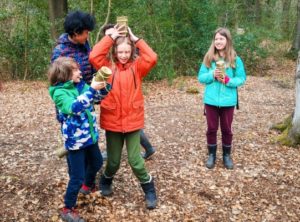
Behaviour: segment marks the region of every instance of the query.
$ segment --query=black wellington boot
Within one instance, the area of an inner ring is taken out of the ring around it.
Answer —
[[[216,157],[217,145],[208,145],[208,153],[209,155],[206,163],[206,167],[209,169],[210,169],[214,168],[216,160]]]
[[[113,191],[112,190],[112,185],[113,177],[110,178],[105,176],[106,175],[102,175],[100,179],[100,186],[101,194],[104,196],[109,196],[111,195]]]
[[[225,168],[229,169],[233,169],[233,162],[230,155],[231,153],[231,146],[224,146],[223,144],[223,161]]]
[[[145,194],[146,205],[147,209],[152,209],[156,208],[157,202],[157,198],[155,188],[154,181],[152,177],[151,180],[151,181],[147,183],[141,183],[141,186]]]

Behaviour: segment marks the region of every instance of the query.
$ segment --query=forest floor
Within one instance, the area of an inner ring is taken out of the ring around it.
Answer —
[[[219,148],[216,167],[210,171],[204,166],[207,155],[205,134],[206,122],[203,112],[202,97],[203,87],[197,81],[196,77],[177,78],[171,86],[166,82],[146,82],[144,86],[146,113],[145,117],[146,123],[145,131],[158,153],[146,163],[147,170],[154,176],[159,200],[157,209],[150,211],[146,210],[142,191],[126,160],[126,151],[124,150],[122,163],[114,181],[114,195],[105,199],[97,192],[87,197],[80,196],[78,202],[79,213],[88,221],[265,221],[300,221],[300,149],[283,146],[273,143],[278,132],[270,130],[271,125],[282,120],[294,110],[294,78],[296,63],[288,61],[274,66],[262,77],[248,76],[245,86],[239,89],[240,109],[235,111],[233,127],[234,132],[233,155],[235,166],[234,170],[226,170],[223,166],[220,149]],[[4,82],[2,93],[0,91],[0,148],[0,181],[2,190],[0,194],[0,221],[60,221],[58,211],[63,205],[63,197],[68,179],[65,159],[56,158],[55,149],[62,147],[59,131],[59,126],[54,117],[54,108],[47,91],[47,84],[43,82],[14,82]],[[185,91],[194,86],[201,91],[197,94],[190,94]],[[102,133],[100,144],[102,150],[105,145]]]

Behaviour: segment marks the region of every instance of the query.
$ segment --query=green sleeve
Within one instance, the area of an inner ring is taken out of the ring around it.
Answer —
[[[72,114],[72,110],[71,109],[73,103],[76,98],[71,94],[67,92],[63,89],[59,89],[54,92],[53,99],[57,107],[62,113],[67,114]]]

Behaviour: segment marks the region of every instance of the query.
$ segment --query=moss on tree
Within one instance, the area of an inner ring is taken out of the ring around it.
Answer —
[[[300,144],[300,136],[295,136],[295,133],[291,130],[293,130],[292,125],[293,114],[291,114],[283,120],[283,121],[273,125],[271,128],[271,129],[280,131],[282,133],[273,139],[282,145],[293,147],[295,147]]]
[[[292,118],[293,114],[291,114],[282,121],[273,125],[271,128],[271,129],[276,130],[281,132],[285,131],[288,127],[292,125],[291,122],[292,124]]]

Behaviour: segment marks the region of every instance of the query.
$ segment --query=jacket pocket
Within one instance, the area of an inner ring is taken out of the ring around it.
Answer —
[[[132,123],[136,124],[138,122],[143,121],[144,117],[144,102],[143,100],[139,100],[137,101],[133,101],[132,104],[132,113],[130,114],[131,118],[129,119],[133,122]]]
[[[120,111],[117,106],[117,103],[116,103],[112,101],[108,102],[110,101],[103,102],[106,100],[103,100],[101,104],[100,119],[100,123],[101,127],[105,128],[105,130],[107,126],[114,127],[119,123],[117,123],[120,118]]]
[[[140,101],[134,101],[133,104],[133,108],[136,109],[143,108],[144,107],[144,103],[143,100],[138,100]]]

